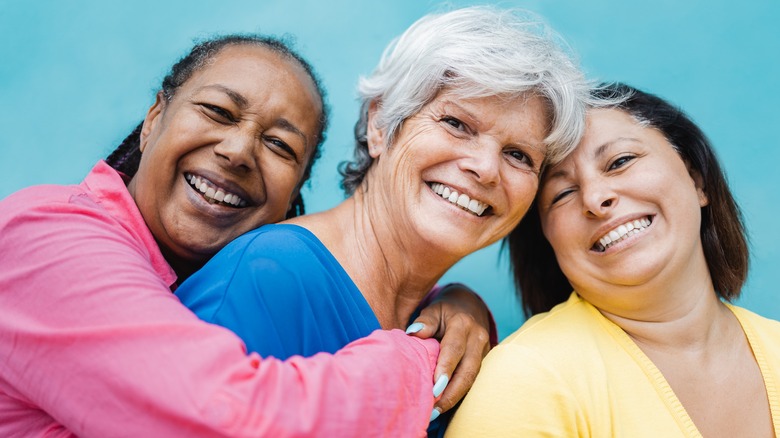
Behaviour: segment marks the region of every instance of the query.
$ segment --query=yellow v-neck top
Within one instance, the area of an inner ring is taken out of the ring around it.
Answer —
[[[625,332],[606,318],[591,305],[573,293],[568,301],[557,306],[549,312],[532,317],[517,331],[492,350],[484,360],[480,374],[447,430],[446,437],[514,437],[537,436],[572,437],[702,437],[698,430],[660,371]],[[777,385],[780,381],[780,322],[764,318],[743,308],[728,305],[739,321],[757,360],[766,387],[775,434],[780,437],[780,403]]]

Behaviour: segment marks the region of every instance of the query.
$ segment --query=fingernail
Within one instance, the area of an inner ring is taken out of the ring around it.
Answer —
[[[439,397],[442,393],[448,384],[449,382],[448,376],[445,374],[439,377],[436,382],[433,388],[433,393],[434,397]]]
[[[406,334],[413,334],[418,332],[424,328],[424,324],[422,323],[417,322],[408,326],[406,330]]]
[[[437,409],[439,408],[434,408],[432,411],[429,422],[431,422],[438,418],[440,414],[440,411]]]

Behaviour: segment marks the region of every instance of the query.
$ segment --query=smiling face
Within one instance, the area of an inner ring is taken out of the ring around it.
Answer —
[[[708,202],[705,195],[677,152],[658,130],[641,126],[625,112],[614,109],[590,110],[584,138],[574,152],[562,162],[548,170],[540,190],[539,207],[544,234],[553,248],[560,267],[578,293],[598,307],[603,308],[623,299],[636,303],[636,297],[626,291],[663,290],[670,284],[681,284],[700,273],[709,278],[700,238],[701,208]]]
[[[461,257],[488,245],[505,236],[517,224],[532,202],[538,186],[538,175],[545,153],[544,140],[549,124],[545,105],[539,97],[506,98],[496,97],[466,99],[446,90],[404,123],[392,147],[386,148],[383,134],[369,121],[369,152],[376,159],[366,178],[370,198],[379,198],[392,219],[392,228],[404,230],[404,235],[451,255]]]
[[[142,157],[139,169],[127,187],[169,262],[181,274],[191,263],[195,268],[236,237],[258,226],[283,219],[294,196],[306,166],[314,151],[322,106],[314,84],[298,63],[261,46],[244,44],[225,47],[180,87],[169,102],[160,96],[147,114],[141,136]]]

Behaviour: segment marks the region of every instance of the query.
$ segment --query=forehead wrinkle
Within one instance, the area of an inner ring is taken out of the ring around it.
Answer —
[[[567,169],[559,168],[552,171],[545,172],[543,176],[541,185],[545,185],[552,180],[559,179],[565,179],[571,174]]]
[[[209,84],[198,89],[198,91],[205,89],[215,89],[224,93],[237,105],[242,108],[245,108],[249,103],[247,99],[242,95],[238,92],[226,86],[219,84]]]

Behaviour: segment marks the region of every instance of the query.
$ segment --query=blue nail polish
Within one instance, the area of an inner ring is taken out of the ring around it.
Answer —
[[[442,393],[448,384],[449,382],[448,376],[445,374],[446,375],[441,375],[437,380],[433,388],[433,393],[434,397],[439,397]]]
[[[440,414],[440,411],[436,408],[435,407],[432,411],[429,422],[431,422],[438,418]]]
[[[413,334],[418,332],[424,328],[424,324],[417,322],[412,324],[406,329],[406,334]]]

